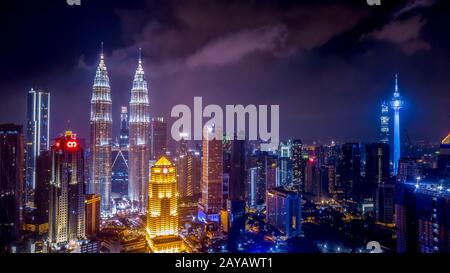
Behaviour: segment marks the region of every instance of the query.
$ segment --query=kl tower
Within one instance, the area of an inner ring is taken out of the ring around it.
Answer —
[[[400,110],[403,106],[403,101],[400,95],[398,87],[398,74],[396,74],[395,77],[395,88],[393,96],[390,102],[390,106],[394,111],[394,133],[393,144],[394,150],[393,157],[393,171],[394,175],[397,175],[398,171],[399,160],[401,156],[400,139]]]

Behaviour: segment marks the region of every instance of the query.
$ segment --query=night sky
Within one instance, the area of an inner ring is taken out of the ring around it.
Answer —
[[[142,47],[146,77],[149,83],[151,114],[169,118],[172,107],[177,104],[193,105],[193,96],[202,96],[205,104],[280,104],[281,138],[300,138],[306,141],[376,141],[378,137],[378,117],[381,100],[390,98],[393,91],[394,73],[399,73],[400,91],[406,102],[402,115],[402,126],[407,129],[412,140],[440,141],[450,130],[450,0],[383,1],[380,7],[368,6],[365,0],[313,1],[238,1],[104,0],[83,0],[80,7],[68,6],[65,0],[26,1],[22,0],[3,0],[0,4],[0,123],[12,122],[25,124],[27,91],[32,87],[49,91],[52,95],[52,109],[51,133],[53,138],[70,126],[81,137],[89,139],[90,99],[96,66],[98,62],[101,42],[105,44],[105,58],[109,73],[112,92],[114,123],[114,135],[118,135],[120,105],[128,105],[133,76],[137,65],[138,48]],[[169,128],[174,119],[169,119]]]

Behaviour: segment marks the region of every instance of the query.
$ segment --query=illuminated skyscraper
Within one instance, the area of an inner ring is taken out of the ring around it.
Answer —
[[[77,240],[85,238],[85,211],[84,176],[84,154],[80,143],[72,132],[67,131],[65,135],[57,139],[52,147],[52,177],[50,186],[49,213],[49,239],[51,243],[55,245],[68,242],[71,240]]]
[[[50,93],[39,90],[32,89],[28,92],[27,103],[27,123],[26,146],[26,187],[25,189],[26,193],[25,197],[27,202],[33,202],[32,193],[36,188],[36,161],[41,152],[49,150],[50,111]]]
[[[291,184],[292,182],[292,170],[291,149],[291,142],[289,142],[285,144],[284,143],[280,143],[280,147],[278,161],[279,171],[277,179],[277,186],[287,186]]]
[[[23,220],[22,214],[23,194],[24,143],[23,130],[21,125],[8,124],[0,125],[0,214],[0,253],[5,252],[8,245],[13,241],[18,239]]]
[[[185,155],[180,155],[179,160],[179,166],[177,169],[179,175],[178,182],[178,186],[180,197],[192,200],[198,200],[200,192],[201,166],[201,160],[200,153],[196,151],[187,151]]]
[[[266,201],[267,205],[267,209],[266,220],[269,224],[283,232],[286,236],[291,237],[300,234],[301,230],[301,198],[297,192],[285,190],[283,187],[278,187],[267,191]]]
[[[303,158],[302,150],[303,146],[301,140],[293,140],[292,143],[291,147],[292,165],[292,183],[295,189],[299,189],[297,190],[301,193],[305,192],[304,178],[304,174],[306,162]]]
[[[178,234],[179,223],[178,206],[177,179],[176,167],[164,156],[157,161],[151,169],[151,177],[148,186],[147,228],[146,233],[148,243],[152,252],[159,253],[163,252],[168,253],[180,252],[182,247],[182,241]]]
[[[219,216],[223,203],[223,157],[222,142],[220,139],[221,133],[219,128],[213,127],[205,127],[203,137],[202,147],[203,151],[202,166],[202,171],[201,190],[202,194],[199,203],[199,213],[198,218],[202,221],[210,221],[219,222]]]
[[[398,74],[396,74],[395,77],[395,88],[393,96],[390,103],[391,108],[394,110],[394,128],[393,151],[393,171],[396,176],[398,171],[398,166],[401,155],[400,132],[400,110],[403,106],[403,101],[400,95],[398,85]]]
[[[389,142],[389,120],[390,122],[389,113],[389,107],[387,103],[383,101],[381,106],[380,125],[380,142],[388,144]]]
[[[129,173],[128,196],[129,198],[141,212],[144,212],[146,208],[147,192],[150,153],[149,136],[150,120],[149,107],[149,99],[147,83],[144,77],[144,71],[142,65],[142,60],[140,56],[139,59],[138,66],[135,74],[131,93],[129,126],[130,130],[129,159]]]
[[[90,192],[101,195],[101,205],[102,211],[109,212],[110,208],[111,178],[111,160],[112,134],[111,89],[110,89],[108,73],[104,60],[103,50],[102,50],[94,81],[91,103],[91,113],[90,122],[91,130],[90,143],[91,147],[90,184]]]
[[[397,183],[395,203],[397,247],[397,253],[449,253],[450,249],[450,224],[447,217],[450,213],[450,190],[445,183],[443,184],[439,181],[423,181],[419,183],[411,182]]]
[[[247,194],[247,198],[248,206],[254,210],[257,206],[257,186],[258,178],[260,170],[256,167],[251,167],[253,168],[249,168],[248,173]]]

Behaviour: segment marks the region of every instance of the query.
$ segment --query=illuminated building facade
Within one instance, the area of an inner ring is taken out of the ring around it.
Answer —
[[[373,143],[366,145],[365,151],[365,158],[366,162],[365,167],[365,171],[364,186],[362,190],[363,198],[373,200],[375,204],[375,212],[377,221],[382,223],[389,224],[394,223],[394,185],[390,178],[390,156],[389,145],[386,143]]]
[[[398,76],[396,73],[395,78],[395,88],[393,96],[390,103],[391,108],[394,110],[394,126],[393,151],[393,172],[396,176],[398,172],[398,167],[399,161],[401,157],[400,130],[400,109],[403,108],[403,101],[400,95],[398,85]]]
[[[266,200],[267,208],[267,213],[266,217],[267,223],[277,228],[287,236],[290,237],[295,236],[300,234],[301,230],[301,199],[297,192],[292,191],[288,191],[281,187],[272,189],[267,192]]]
[[[201,157],[199,152],[195,151],[187,151],[184,155],[180,155],[179,160],[179,167],[177,167],[178,173],[178,184],[179,194],[181,198],[195,200],[193,199],[198,199],[200,191],[201,169]]]
[[[396,212],[397,248],[397,253],[448,253],[450,250],[450,224],[447,217],[450,213],[450,189],[444,186],[438,181],[434,182],[424,181],[419,184],[414,182],[397,183],[396,190],[396,202],[395,206]]]
[[[287,186],[291,184],[292,182],[292,170],[291,149],[291,143],[289,142],[285,144],[284,143],[280,143],[279,155],[278,160],[278,166],[279,170],[277,180],[277,186]]]
[[[219,222],[219,215],[223,205],[223,153],[222,142],[220,139],[221,133],[219,128],[213,127],[205,127],[202,144],[203,155],[202,162],[201,197],[199,201],[199,207],[198,218],[202,221],[210,221]]]
[[[389,133],[390,127],[389,107],[387,103],[383,101],[381,105],[380,125],[380,142],[383,143],[388,144],[390,139],[390,135]]]
[[[57,139],[52,147],[52,176],[50,188],[49,211],[49,239],[51,243],[55,245],[85,238],[85,216],[84,159],[84,154],[80,143],[72,132],[67,131],[64,136]]]
[[[22,214],[23,196],[23,191],[24,149],[24,139],[22,126],[11,124],[0,125],[0,209],[0,253],[4,252],[10,243],[19,238],[20,229],[23,222]]]
[[[41,152],[49,150],[50,111],[50,93],[39,90],[32,89],[28,92],[27,101],[27,122],[26,145],[26,186],[25,188],[26,192],[25,197],[27,203],[33,202],[32,193],[36,188],[36,161]]]
[[[129,163],[128,161],[129,170],[128,197],[133,203],[135,208],[142,212],[146,211],[147,190],[149,171],[150,150],[149,139],[150,122],[149,105],[149,97],[147,83],[144,77],[144,73],[141,56],[139,59],[138,66],[134,78],[131,93],[130,108],[129,129],[130,133],[129,140]]]
[[[101,198],[101,207],[103,212],[110,212],[111,176],[111,160],[112,138],[112,128],[111,91],[107,69],[104,60],[103,49],[102,51],[99,64],[97,68],[93,86],[93,90],[91,102],[91,109],[90,126],[91,130],[90,141],[91,162],[90,169],[90,193],[100,194]]]
[[[257,167],[253,167],[248,169],[248,183],[247,194],[248,198],[247,202],[249,207],[253,209],[257,208],[257,186],[259,170]]]
[[[166,155],[167,147],[167,125],[162,117],[156,117],[151,119],[150,132],[151,154],[151,159],[156,160],[162,156]]]
[[[384,143],[373,143],[366,145],[365,151],[365,158],[366,162],[365,167],[365,182],[367,190],[364,197],[373,197],[375,192],[376,187],[379,185],[388,183],[390,175],[389,168],[390,162],[389,164],[390,156],[389,149],[389,145]]]
[[[179,223],[178,206],[177,179],[176,167],[167,158],[163,156],[155,163],[151,169],[151,176],[148,188],[147,230],[147,241],[152,252],[158,253],[165,252],[173,253],[180,252],[182,247],[182,241],[178,234]]]
[[[292,143],[291,147],[292,165],[292,183],[293,187],[297,189],[301,193],[305,193],[304,177],[305,165],[306,163],[303,157],[302,151],[303,145],[301,140],[293,140]]]
[[[86,226],[86,236],[90,238],[95,237],[100,229],[100,207],[101,199],[99,195],[93,194],[87,194],[85,200],[85,204]]]

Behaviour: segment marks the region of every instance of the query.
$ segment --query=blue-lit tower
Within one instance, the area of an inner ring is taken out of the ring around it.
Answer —
[[[393,156],[393,171],[395,175],[397,174],[398,170],[398,163],[401,156],[400,133],[400,110],[403,106],[403,101],[400,95],[398,85],[398,74],[396,74],[395,77],[395,88],[393,96],[390,102],[390,106],[394,111],[394,128],[393,149],[394,149]]]
[[[36,161],[41,152],[49,150],[50,115],[50,93],[40,90],[31,89],[28,93],[27,100],[27,121],[26,144],[26,177],[25,190],[26,206],[33,202],[32,192],[36,189]]]
[[[389,130],[389,124],[390,120],[389,115],[389,106],[387,102],[383,101],[381,105],[380,125],[380,142],[382,143],[389,144],[389,138],[390,134]]]

